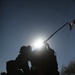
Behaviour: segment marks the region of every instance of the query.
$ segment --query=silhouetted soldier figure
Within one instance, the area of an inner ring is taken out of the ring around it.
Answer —
[[[16,67],[15,60],[9,60],[11,61],[7,61],[6,64],[7,75],[15,75],[16,69]]]
[[[22,75],[23,74],[28,75],[29,71],[28,61],[29,59],[29,55],[31,51],[31,46],[27,46],[26,48],[26,46],[22,46],[20,49],[20,52],[18,53],[20,53],[16,59],[15,60],[11,60],[6,63],[6,65],[7,75]]]
[[[31,73],[30,71],[31,74],[29,75],[38,75],[38,71],[36,70],[38,70],[37,65],[38,67],[37,61],[38,63],[38,57],[37,56],[38,52],[37,51],[33,51],[30,56],[30,61],[32,66],[31,67]]]
[[[32,54],[32,60],[31,58],[32,67],[32,75],[59,75],[58,68],[57,59],[56,61],[56,56],[53,54],[55,53],[53,49],[50,48],[48,44],[45,44],[41,49],[40,51],[39,49],[38,53],[36,49]]]
[[[43,75],[42,66],[45,66],[42,64],[43,60],[43,56],[47,49],[44,45],[43,47],[39,49],[40,48],[38,48],[32,52],[31,56],[31,60],[32,68],[31,69],[32,75]],[[40,50],[37,50],[38,49]]]
[[[16,60],[16,65],[18,69],[22,69],[24,73],[24,75],[28,75],[29,73],[29,68],[28,64],[29,56],[31,52],[31,46],[27,46],[26,48],[26,46],[22,46],[19,53],[20,53],[16,59],[15,62]]]
[[[47,65],[48,63],[47,68],[46,72],[47,70],[46,74],[47,73],[46,75],[59,75],[58,68],[57,59],[56,58],[55,51],[48,46],[50,45],[46,43],[48,49],[47,52],[48,52],[47,55],[48,55],[47,60]]]

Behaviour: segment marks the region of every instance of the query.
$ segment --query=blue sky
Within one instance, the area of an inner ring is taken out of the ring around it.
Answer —
[[[31,45],[31,47],[35,39],[42,38],[46,39],[54,32],[60,27],[67,22],[69,22],[74,19],[75,19],[75,0],[26,0],[0,0],[1,10],[0,14],[1,16],[0,23],[0,72],[6,71],[6,61],[10,60],[14,60],[17,56],[20,48],[22,45]],[[59,70],[61,69],[62,65],[67,65],[70,61],[75,59],[75,26],[72,31],[69,31],[69,26],[67,25],[59,32],[51,38],[48,42],[49,43],[51,48],[53,48],[56,52],[58,64]]]

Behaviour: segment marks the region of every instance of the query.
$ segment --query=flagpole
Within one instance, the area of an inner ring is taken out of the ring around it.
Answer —
[[[46,39],[43,43],[45,43],[51,38],[59,31],[68,24],[70,24],[68,22],[66,23],[61,27],[53,33],[50,37]]]

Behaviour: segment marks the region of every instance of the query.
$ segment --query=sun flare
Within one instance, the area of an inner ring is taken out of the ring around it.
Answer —
[[[38,40],[34,42],[34,46],[35,48],[39,48],[43,46],[43,39],[38,39]]]

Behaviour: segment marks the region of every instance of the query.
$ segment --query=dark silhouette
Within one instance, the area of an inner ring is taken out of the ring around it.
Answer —
[[[7,75],[15,75],[17,71],[15,60],[9,60],[11,61],[7,61],[6,65]]]
[[[47,69],[47,73],[46,71],[47,75],[49,74],[52,75],[59,75],[58,68],[57,59],[56,58],[55,51],[48,46],[50,45],[46,43],[48,49],[47,53],[48,57],[46,58],[47,60],[47,67],[46,65]]]
[[[18,53],[20,53],[16,59],[11,61],[9,61],[6,63],[7,67],[6,66],[7,72],[7,74],[10,75],[14,75],[14,74],[18,75],[22,75],[23,74],[28,75],[29,73],[29,66],[28,65],[29,55],[31,51],[31,46],[27,46],[26,48],[26,46],[22,46],[20,49],[20,52]]]
[[[22,69],[25,75],[28,75],[29,71],[28,61],[29,59],[29,54],[31,51],[31,47],[30,46],[24,47],[26,46],[22,46],[19,53],[20,53],[16,59],[15,61],[16,61],[17,68]]]
[[[18,53],[20,53],[16,59],[15,60],[11,60],[6,63],[7,75],[59,75],[58,68],[57,59],[56,58],[55,51],[54,50],[50,48],[48,43],[45,43],[41,48],[37,48],[37,49],[31,52],[32,48],[31,50],[31,46],[27,46],[26,48],[26,46],[22,46],[20,49],[20,52]],[[31,69],[29,69],[28,61],[30,61],[32,66],[31,65]],[[40,50],[37,50],[38,49]]]
[[[62,67],[60,73],[62,75],[75,75],[75,59],[73,59],[66,65],[62,65]]]
[[[49,44],[46,43],[42,48],[41,47],[39,51],[36,51],[38,50],[33,51],[31,57],[32,55],[31,59],[32,67],[31,69],[32,75],[59,75],[58,68],[57,59],[56,61],[56,56],[53,54],[55,53],[54,50],[49,47]]]
[[[6,75],[6,72],[2,72],[1,75]]]

